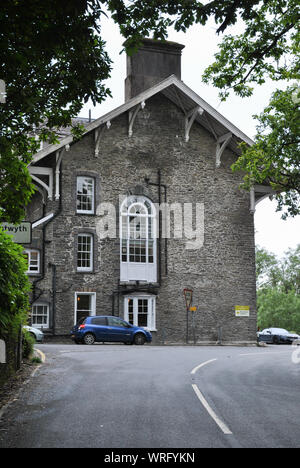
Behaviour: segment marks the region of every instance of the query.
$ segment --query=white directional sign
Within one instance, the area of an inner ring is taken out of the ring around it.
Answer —
[[[7,234],[12,235],[14,243],[18,243],[23,244],[27,244],[31,243],[31,223],[29,222],[23,222],[18,225],[14,225],[9,223],[2,223],[2,228]]]

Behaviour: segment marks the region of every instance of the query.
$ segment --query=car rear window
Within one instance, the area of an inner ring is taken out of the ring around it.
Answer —
[[[91,324],[98,325],[107,325],[107,322],[106,317],[98,316],[99,317],[95,317],[91,319]]]

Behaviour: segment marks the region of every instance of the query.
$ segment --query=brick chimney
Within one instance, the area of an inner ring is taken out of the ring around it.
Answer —
[[[127,77],[125,81],[125,101],[129,101],[128,100],[173,74],[181,80],[181,51],[185,46],[174,42],[153,40],[145,38],[139,50],[131,56],[127,56]]]

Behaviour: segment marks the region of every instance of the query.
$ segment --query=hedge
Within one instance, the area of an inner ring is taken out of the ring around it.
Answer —
[[[29,293],[31,285],[26,274],[27,264],[23,254],[23,247],[13,242],[12,237],[5,233],[0,226],[0,339],[4,340],[6,344],[6,364],[0,364],[0,385],[10,375],[16,370],[16,350],[20,336],[20,332],[22,325],[26,323],[28,317],[29,307]]]

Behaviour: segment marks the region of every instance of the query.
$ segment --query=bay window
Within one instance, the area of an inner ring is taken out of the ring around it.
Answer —
[[[151,201],[145,197],[141,196],[130,196],[125,199],[121,206],[120,215],[120,253],[121,271],[120,276],[122,281],[139,280],[149,282],[156,282],[157,275],[156,268],[156,215],[155,208]]]

